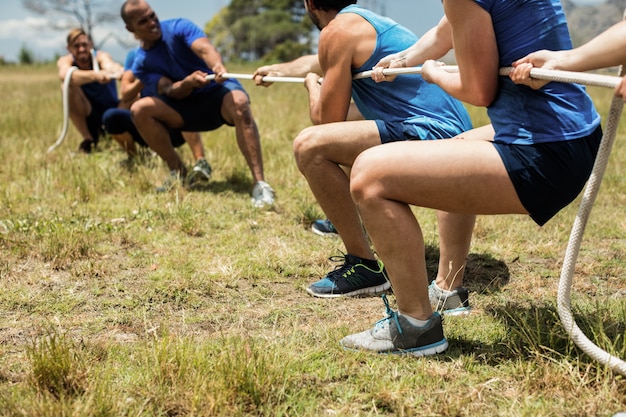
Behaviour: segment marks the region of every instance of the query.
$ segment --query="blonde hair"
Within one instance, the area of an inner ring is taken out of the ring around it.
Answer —
[[[71,29],[67,36],[67,45],[70,46],[79,36],[83,35],[87,36],[88,40],[91,41],[91,39],[87,34],[83,28],[73,28],[75,29]]]

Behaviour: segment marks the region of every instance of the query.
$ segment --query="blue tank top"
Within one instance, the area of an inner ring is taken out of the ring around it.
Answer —
[[[495,140],[508,143],[527,144],[575,139],[590,135],[600,124],[600,118],[584,87],[576,84],[551,82],[539,90],[534,90],[529,87],[515,84],[507,77],[500,77],[500,86],[495,100],[488,108],[488,113],[496,133]],[[540,49],[556,50],[571,49],[572,45],[565,17],[559,0],[475,0],[483,9],[490,13],[497,41],[500,67],[510,66],[512,62]]]
[[[462,103],[448,95],[438,86],[425,82],[420,74],[400,75],[391,83],[376,83],[370,78],[352,80],[352,97],[358,108],[367,120],[382,120],[386,122],[410,122],[416,126],[420,139],[449,138],[472,128],[471,120]],[[399,52],[413,45],[418,39],[412,32],[392,20],[355,5],[350,5],[340,10],[340,14],[353,13],[362,17],[370,23],[378,34],[376,47],[369,59],[359,68],[352,68],[353,74],[369,70],[381,59],[390,54]]]

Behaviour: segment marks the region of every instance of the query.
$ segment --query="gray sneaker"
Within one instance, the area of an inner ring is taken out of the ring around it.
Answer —
[[[183,185],[183,183],[180,172],[175,170],[171,170],[167,178],[163,181],[162,185],[156,187],[156,193],[162,193],[167,192],[177,186]]]
[[[261,208],[265,206],[271,206],[274,204],[275,194],[273,189],[267,182],[263,181],[258,181],[255,185],[252,191],[252,196],[251,201],[254,207]]]
[[[424,327],[415,327],[389,307],[388,299],[383,295],[382,297],[386,307],[387,317],[377,322],[373,328],[360,333],[350,335],[343,338],[340,342],[341,346],[350,350],[363,350],[388,354],[401,354],[417,356],[423,356],[432,355],[444,352],[448,346],[447,339],[443,336],[442,318],[436,311]]]
[[[464,315],[469,313],[471,309],[468,298],[468,291],[465,287],[460,287],[450,291],[443,290],[436,285],[434,280],[428,288],[429,297],[433,310],[439,312],[444,315]]]
[[[188,176],[187,181],[190,186],[192,186],[201,182],[206,182],[210,180],[212,173],[212,169],[208,162],[203,158],[199,158]]]

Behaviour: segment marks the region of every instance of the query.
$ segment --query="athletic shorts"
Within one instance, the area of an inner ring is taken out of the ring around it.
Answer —
[[[183,130],[187,131],[207,131],[214,130],[227,123],[221,116],[221,108],[224,96],[233,91],[239,90],[247,94],[239,82],[235,80],[226,80],[225,82],[205,92],[200,92],[180,100],[178,100],[163,96],[157,97],[180,114],[184,122]]]
[[[134,142],[144,147],[149,147],[137,130],[135,125],[132,120],[130,110],[118,108],[107,109],[102,118],[103,123],[106,130],[109,134],[116,135],[128,133],[132,136]],[[173,147],[180,147],[185,142],[180,129],[169,129],[170,140]]]
[[[454,128],[451,124],[442,122],[435,119],[423,116],[417,116],[401,121],[394,121],[392,122],[380,120],[374,120],[378,129],[382,144],[393,142],[411,140],[427,140],[448,139],[456,136],[472,128],[469,126],[464,130]]]
[[[599,126],[591,135],[578,139],[529,145],[524,145],[494,142],[495,147],[502,159],[520,200],[532,218],[538,225],[542,226],[558,212],[574,200],[583,188],[591,173],[602,137],[602,130]]]

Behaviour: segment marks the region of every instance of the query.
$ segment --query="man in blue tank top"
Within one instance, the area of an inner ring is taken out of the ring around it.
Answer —
[[[132,104],[131,113],[138,130],[149,145],[168,165],[171,173],[163,187],[186,176],[186,168],[169,140],[168,129],[179,129],[187,131],[211,131],[225,124],[236,127],[237,142],[250,170],[255,183],[252,193],[252,202],[255,207],[271,206],[274,202],[274,191],[264,179],[263,165],[259,133],[249,105],[249,99],[244,89],[238,82],[220,77],[226,70],[220,55],[201,29],[187,19],[174,19],[161,22],[148,3],[142,0],[126,0],[122,6],[121,15],[128,29],[141,43],[142,47],[138,52],[132,67],[133,74],[144,84],[146,96]],[[205,78],[210,74],[217,74],[216,81],[210,81]]]
[[[71,29],[67,37],[67,49],[69,54],[60,57],[57,61],[58,76],[63,83],[69,70],[73,67],[78,68],[72,72],[68,91],[69,115],[72,122],[83,138],[79,148],[79,152],[90,153],[98,141],[100,135],[104,133],[102,126],[102,116],[107,109],[118,107],[116,80],[122,73],[122,67],[112,59],[111,55],[103,51],[98,51],[92,56],[93,46],[91,40],[85,31],[81,28]]]
[[[445,93],[438,86],[426,83],[419,74],[399,77],[394,84],[380,85],[369,78],[353,80],[354,74],[371,69],[381,58],[409,47],[418,40],[415,35],[395,22],[356,5],[354,0],[305,0],[308,14],[321,31],[317,55],[302,57],[292,62],[262,67],[255,72],[257,83],[262,84],[261,75],[306,76],[305,85],[309,92],[310,114],[313,126],[302,131],[294,141],[295,159],[318,202],[336,229],[348,253],[340,258],[343,264],[306,289],[315,297],[339,297],[383,292],[390,287],[382,262],[376,259],[363,229],[357,209],[350,196],[350,180],[345,171],[350,169],[357,156],[364,150],[378,145],[397,141],[442,139],[454,137],[472,128],[470,119],[462,104]],[[475,217],[471,215],[455,215],[439,211],[440,251],[439,276],[462,275],[469,248]],[[468,310],[467,291],[457,299],[457,305],[446,304],[449,310]],[[451,228],[466,237],[464,241],[451,246],[446,239]],[[324,81],[318,84],[321,75]]]

